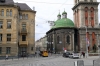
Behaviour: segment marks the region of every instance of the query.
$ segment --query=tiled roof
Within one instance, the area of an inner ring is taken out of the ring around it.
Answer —
[[[10,5],[14,4],[14,1],[12,0],[4,0],[6,1],[2,3],[1,1],[0,4],[1,5],[9,5],[12,4]]]
[[[22,10],[32,10],[27,4],[23,3],[16,3],[20,8]]]
[[[20,7],[20,10],[27,10],[34,11],[25,3],[14,3],[14,1],[12,0],[5,0],[5,2],[1,2],[0,0],[0,5],[8,5],[6,6],[10,5],[8,6],[12,5],[16,5]]]

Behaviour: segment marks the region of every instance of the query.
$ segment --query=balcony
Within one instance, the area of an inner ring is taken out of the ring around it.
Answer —
[[[19,41],[19,46],[28,46],[28,41]]]
[[[28,32],[26,28],[22,28],[24,29],[21,29],[20,33],[23,34],[27,34]]]

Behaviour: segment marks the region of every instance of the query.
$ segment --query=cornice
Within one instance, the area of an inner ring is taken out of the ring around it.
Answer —
[[[99,5],[99,2],[79,2],[79,3],[75,5],[72,9],[73,10],[80,5],[91,5],[89,4],[95,5]]]

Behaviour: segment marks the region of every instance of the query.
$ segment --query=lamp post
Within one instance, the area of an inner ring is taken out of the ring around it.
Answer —
[[[100,59],[100,52],[99,54],[100,50],[99,39],[98,33],[97,35],[98,45],[98,55]]]
[[[99,39],[98,34],[97,33],[97,41],[99,47],[99,42],[98,38]],[[98,46],[98,55],[99,53],[99,48]]]
[[[99,51],[99,59],[100,57],[100,45],[98,45]]]
[[[88,49],[87,38],[87,26],[85,27],[86,29],[86,57],[88,57]]]

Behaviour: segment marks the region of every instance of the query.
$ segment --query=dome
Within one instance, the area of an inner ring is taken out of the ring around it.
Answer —
[[[63,16],[63,14],[67,14],[68,13],[64,11],[62,14]]]
[[[55,23],[53,27],[52,28],[52,29],[56,28],[65,27],[75,27],[73,21],[68,18],[62,18],[62,19],[55,21]]]
[[[61,16],[60,13],[56,16]]]

